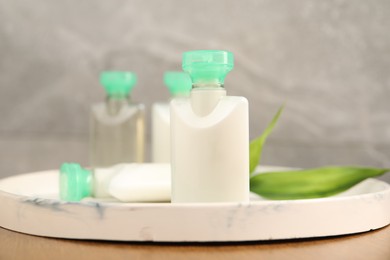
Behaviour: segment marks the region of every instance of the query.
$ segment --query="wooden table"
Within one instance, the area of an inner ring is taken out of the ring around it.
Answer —
[[[65,260],[74,259],[105,259],[109,260],[124,259],[184,259],[188,260],[195,259],[238,259],[242,260],[251,259],[280,259],[319,260],[324,259],[339,260],[390,260],[390,226],[374,231],[359,234],[324,238],[242,243],[220,244],[189,244],[167,243],[141,243],[98,241],[86,241],[57,239],[40,237],[23,234],[0,228],[0,260],[36,259]]]

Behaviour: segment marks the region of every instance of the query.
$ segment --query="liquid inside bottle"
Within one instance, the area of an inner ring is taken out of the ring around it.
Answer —
[[[107,94],[105,102],[93,106],[91,111],[90,132],[90,159],[92,167],[107,167],[119,163],[144,162],[145,117],[143,105],[131,102],[130,95],[130,91],[135,83],[135,75],[131,73],[121,72],[104,72],[101,77],[101,84],[105,87]]]

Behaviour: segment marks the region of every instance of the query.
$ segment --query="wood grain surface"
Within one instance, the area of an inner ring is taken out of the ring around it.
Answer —
[[[344,260],[352,259],[357,260],[361,259],[368,260],[390,260],[390,226],[381,229],[360,234],[312,239],[301,239],[293,240],[240,243],[215,244],[211,243],[199,244],[157,243],[142,243],[99,241],[89,241],[58,239],[40,237],[23,234],[0,228],[0,260],[37,259],[51,259],[55,260],[70,259],[107,259],[111,260],[122,259],[209,259],[217,260],[222,259],[298,259],[303,260],[308,259],[323,260],[321,259]]]

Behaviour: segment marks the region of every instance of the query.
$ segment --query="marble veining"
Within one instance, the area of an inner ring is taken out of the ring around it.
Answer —
[[[88,202],[84,205],[92,206],[90,207],[94,208],[100,219],[104,219],[105,214],[106,206],[101,203],[97,202]]]
[[[67,204],[68,203],[63,201],[57,200],[48,199],[37,197],[27,197],[23,199],[22,200],[23,203],[33,205],[38,207],[47,209],[53,211],[59,212],[70,213],[62,206],[65,204]]]
[[[98,201],[66,202],[55,199],[44,198],[52,187],[38,187],[37,183],[41,183],[45,177],[53,181],[58,171],[53,171],[9,178],[7,182],[12,193],[0,192],[0,205],[4,205],[0,220],[0,226],[13,230],[35,235],[66,238],[129,241],[154,241],[167,242],[244,241],[286,239],[327,236],[353,233],[376,229],[389,224],[388,214],[390,210],[390,185],[381,181],[373,179],[361,183],[342,196],[308,200],[278,201],[261,200],[248,203],[185,204],[155,203],[126,203]],[[28,191],[36,196],[27,196],[17,192],[13,187],[27,181],[31,184]],[[50,227],[41,223],[51,223]],[[25,205],[33,206],[26,210]]]

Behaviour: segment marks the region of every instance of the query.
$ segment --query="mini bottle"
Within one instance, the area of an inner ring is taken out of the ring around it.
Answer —
[[[100,81],[106,92],[106,98],[105,102],[94,105],[91,112],[90,131],[90,162],[92,167],[107,167],[115,164],[129,162],[144,162],[144,141],[145,137],[144,128],[144,105],[133,103],[130,97],[130,93],[136,82],[136,76],[131,72],[108,71],[101,74]]]
[[[169,102],[161,102],[155,103],[152,107],[152,161],[156,163],[170,163],[170,115]],[[179,72],[166,72],[164,75],[164,82],[167,87],[168,88],[172,98],[184,97],[188,97],[191,89],[191,81],[187,73]]]
[[[96,168],[93,170],[86,169],[75,163],[63,163],[60,169],[60,199],[67,201],[79,201],[88,197],[92,197],[102,199],[110,199],[114,198],[123,202],[156,202],[169,201],[171,194],[171,172],[169,164],[136,163],[128,164],[120,164],[105,168]]]
[[[171,157],[172,179],[172,202],[176,203],[197,202],[249,202],[249,134],[248,101],[245,97],[227,96],[224,87],[224,80],[227,73],[233,69],[233,54],[225,51],[204,50],[183,53],[183,70],[190,75],[192,82],[192,90],[189,98],[173,99],[171,103]]]

